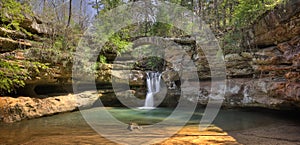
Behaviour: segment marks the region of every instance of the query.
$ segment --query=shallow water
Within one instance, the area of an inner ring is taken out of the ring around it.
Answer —
[[[71,112],[73,113],[68,113],[35,119],[22,121],[20,122],[9,124],[0,124],[0,144],[34,144],[41,141],[45,144],[77,144],[82,143],[95,144],[96,141],[99,144],[113,144],[113,143],[97,134],[85,121],[80,112]],[[280,122],[284,122],[280,114],[272,112],[263,112],[240,110],[221,110],[218,115],[213,124],[221,128],[226,131],[231,131],[242,130],[274,124]],[[126,123],[131,121],[139,123],[141,125],[151,125],[162,121],[172,113],[172,109],[162,108],[151,110],[135,110],[123,108],[106,108],[112,115],[120,121]],[[198,124],[204,111],[203,109],[197,109],[188,124]],[[93,108],[95,109],[84,110],[84,114],[89,114],[95,116],[95,112],[100,108]],[[109,124],[109,122],[99,122],[102,124]],[[180,121],[180,116],[179,119],[175,121]]]

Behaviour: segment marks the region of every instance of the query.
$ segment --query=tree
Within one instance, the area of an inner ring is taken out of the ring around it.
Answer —
[[[66,27],[68,28],[70,26],[72,14],[72,0],[69,0],[69,13],[67,25]]]
[[[270,10],[274,8],[277,5],[283,2],[285,0],[262,0],[237,0],[237,5],[234,10],[234,24],[239,26],[240,27],[251,25],[257,18],[268,10]]]

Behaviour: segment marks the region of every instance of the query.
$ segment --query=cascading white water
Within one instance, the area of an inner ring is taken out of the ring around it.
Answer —
[[[143,107],[139,107],[139,109],[152,109],[156,108],[154,106],[154,100],[153,96],[160,91],[160,87],[161,75],[159,72],[146,72],[147,76],[147,81],[146,79],[147,85],[147,87],[148,91],[146,97],[145,103]]]

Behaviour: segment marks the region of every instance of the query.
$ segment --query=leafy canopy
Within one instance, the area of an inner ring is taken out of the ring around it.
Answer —
[[[234,12],[234,25],[236,25],[239,27],[241,27],[246,26],[251,24],[261,15],[267,11],[272,9],[277,5],[283,2],[285,0],[237,0],[237,4],[238,3],[235,7]]]

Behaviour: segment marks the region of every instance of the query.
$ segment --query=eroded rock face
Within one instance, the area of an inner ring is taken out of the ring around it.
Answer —
[[[115,65],[109,64],[102,64],[98,72],[98,76],[96,80],[96,83],[112,84],[114,80],[114,83],[121,83],[128,84],[131,86],[141,86],[145,85],[145,77],[146,75],[144,71],[138,70],[125,70],[127,69],[121,70],[115,69]],[[113,66],[113,70],[112,68]]]
[[[262,76],[269,77],[277,78],[279,77],[287,79],[289,81],[297,81],[297,77],[300,71],[300,57],[299,59],[300,53],[300,37],[298,36],[291,40],[286,42],[281,43],[276,46],[266,48],[262,49],[255,53],[255,57],[253,58],[252,65],[256,72],[257,73],[261,73]]]
[[[101,94],[94,94],[91,92],[82,92],[84,93],[73,95],[71,94],[63,96],[58,96],[41,99],[26,97],[10,98],[12,97],[0,97],[0,120],[4,122],[9,123],[27,119],[35,118],[43,116],[52,115],[58,113],[64,112],[68,112],[76,110],[79,108],[88,108],[92,106],[101,96]]]
[[[265,46],[276,45],[283,42],[287,41],[295,37],[295,36],[299,36],[300,32],[300,22],[299,24],[300,16],[300,1],[296,0],[290,0],[284,5],[279,6],[277,7],[273,10],[267,13],[260,19],[257,22],[253,27],[255,40],[252,44],[260,46]]]
[[[42,22],[38,17],[29,15],[27,14],[25,14],[25,20],[19,25],[24,28],[28,31],[34,34],[51,34],[51,32],[50,28],[47,24]]]
[[[226,75],[229,77],[248,77],[253,75],[253,71],[254,71],[251,65],[250,65],[252,58],[253,57],[251,53],[249,53],[243,52],[245,53],[237,54],[229,54],[225,56],[226,70]]]
[[[298,36],[289,39],[291,35],[287,34],[286,39],[284,40],[289,40],[281,43],[280,43],[275,46],[264,48],[262,48],[255,53],[251,64],[255,72],[256,78],[264,78],[270,80],[265,84],[268,84],[267,90],[269,98],[264,99],[260,99],[261,102],[267,104],[267,102],[270,102],[275,99],[280,99],[284,101],[278,104],[285,105],[287,108],[292,107],[299,107],[300,105],[299,99],[300,95],[299,91],[300,81],[300,65],[299,67],[300,61],[300,37]]]
[[[258,87],[249,87],[250,92],[256,93],[256,96],[262,96],[255,99],[258,103],[267,105],[273,102],[271,106],[278,105],[294,106],[299,107],[299,102],[300,66],[299,68],[300,60],[300,27],[299,23],[300,17],[300,1],[294,0],[290,0],[285,4],[278,6],[273,10],[266,13],[258,19],[249,32],[249,38],[253,38],[249,41],[251,46],[258,46],[258,50],[256,52],[252,52],[252,58],[247,60],[248,64],[252,67],[253,73],[253,79],[251,84],[257,84],[262,90],[257,90]],[[234,66],[237,63],[233,63]]]
[[[14,39],[0,37],[0,52],[7,52],[12,51],[17,49],[21,49],[28,48],[32,46],[31,43],[27,42],[23,40],[12,40]]]
[[[0,36],[3,37],[7,37],[11,38],[15,40],[16,39],[24,39],[28,37],[27,35],[21,32],[13,30],[9,30],[5,28],[1,27],[0,28]]]
[[[208,63],[207,58],[218,59],[215,53],[207,57],[201,48],[195,44],[195,40],[188,38],[176,38],[170,39],[166,38],[167,41],[172,41],[177,44],[178,49],[185,50],[186,54],[179,51],[172,51],[164,54],[166,61],[165,67],[162,73],[162,79],[167,89],[165,98],[160,106],[175,107],[181,94],[180,78],[191,78],[195,80],[209,80],[211,77],[210,68],[213,67],[219,68],[226,67],[226,74],[228,78],[245,78],[243,79],[231,79],[227,80],[227,87],[223,105],[227,107],[249,107],[253,106],[279,109],[283,107],[291,108],[300,106],[300,27],[299,23],[300,17],[299,1],[295,0],[290,2],[285,6],[279,7],[263,16],[253,27],[251,36],[255,37],[255,41],[251,39],[251,45],[259,46],[258,52],[228,54],[224,56],[225,66],[214,62]],[[24,50],[14,50],[19,46],[30,48],[31,44],[17,40],[23,38],[23,34],[0,29],[0,46],[1,56],[12,58],[16,60],[27,60],[38,61],[44,63],[50,63],[49,69],[32,76],[32,80],[26,80],[26,91],[30,97],[36,97],[35,87],[41,85],[55,85],[60,88],[62,83],[72,85],[72,54],[63,53],[35,48],[31,48]],[[1,121],[10,122],[63,112],[74,110],[81,106],[90,106],[95,101],[97,97],[90,98],[84,94],[80,96],[74,95],[51,97],[42,99],[22,97],[16,98],[4,97],[0,98],[2,109]],[[136,87],[134,92],[132,88],[128,90],[112,90],[103,98],[103,102],[118,103],[116,95],[114,91],[119,95],[123,95],[126,101],[134,100],[134,97],[145,98],[146,93],[145,86],[145,69],[137,67],[136,68],[130,67],[135,63],[129,53],[114,61],[117,55],[108,53],[107,56],[110,64],[100,64],[96,74],[98,76],[94,79],[98,85],[110,85],[114,82],[122,84],[127,84]],[[193,96],[182,96],[189,101],[198,101],[199,104],[206,105],[209,99],[215,99],[219,92],[210,92],[210,83],[206,82],[201,82],[199,88]],[[46,34],[51,33],[42,22],[35,18],[27,17],[21,26],[27,29],[32,33],[37,34]],[[189,68],[184,68],[189,61],[195,64],[196,70]],[[4,32],[11,36],[15,36],[16,40],[14,39],[4,38]],[[139,101],[137,106],[142,106],[144,101]],[[82,100],[79,104],[75,100]],[[193,76],[196,72],[199,76]],[[194,73],[188,73],[193,71],[197,71]],[[183,76],[183,67],[185,72]]]
[[[299,92],[299,85],[293,84],[288,84],[284,82],[273,81],[268,79],[269,78],[263,79],[249,79],[243,78],[245,79],[228,79],[227,81],[225,94],[222,105],[225,107],[261,107],[275,109],[294,109],[300,107],[299,97],[299,93],[297,95],[297,91]],[[209,99],[223,99],[221,98],[216,98],[220,92],[211,92],[211,87],[215,87],[220,88],[216,82],[216,86],[211,86],[211,82],[207,81],[208,82],[201,82],[199,92],[199,98],[191,98],[187,100],[194,101],[198,101],[198,103],[202,105],[206,105]],[[294,91],[287,91],[292,89]]]

